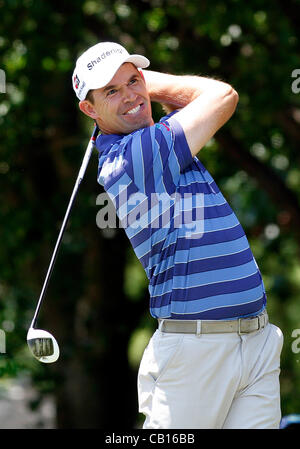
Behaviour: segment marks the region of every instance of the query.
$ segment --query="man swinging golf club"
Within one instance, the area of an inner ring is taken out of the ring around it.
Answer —
[[[149,60],[140,55],[131,55],[118,43],[104,42],[91,47],[78,58],[73,75],[73,87],[78,98],[80,110],[96,122],[101,132],[96,141],[99,156],[98,181],[113,200],[119,217],[136,254],[143,266],[149,281],[150,313],[158,322],[158,327],[143,354],[138,375],[139,411],[145,415],[144,428],[278,428],[281,416],[279,383],[280,357],[283,337],[280,329],[269,323],[266,308],[266,296],[262,278],[241,225],[210,174],[196,156],[214,134],[230,119],[238,103],[238,93],[227,83],[198,76],[179,76],[146,70]],[[168,112],[157,124],[152,118],[151,101],[162,103]],[[168,207],[164,207],[159,200],[162,196],[169,199]]]

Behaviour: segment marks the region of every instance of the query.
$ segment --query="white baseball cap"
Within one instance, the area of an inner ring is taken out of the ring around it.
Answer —
[[[116,72],[123,63],[127,62],[131,62],[138,68],[145,68],[149,66],[150,62],[146,57],[136,54],[130,55],[124,47],[114,42],[101,42],[91,47],[87,50],[77,59],[75,68],[72,77],[73,88],[77,96],[80,100],[84,100],[89,90],[104,87],[114,76]]]

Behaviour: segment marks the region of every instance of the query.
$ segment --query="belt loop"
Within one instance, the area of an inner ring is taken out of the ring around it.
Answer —
[[[257,318],[258,324],[258,330],[257,328],[258,332],[263,326],[262,319],[265,317],[261,316],[258,316]]]
[[[163,322],[164,324],[164,319],[159,319],[159,323],[158,330],[162,332]]]
[[[241,328],[241,318],[238,318],[238,331],[237,332],[240,337],[242,333]]]
[[[198,337],[200,337],[201,333],[202,322],[201,320],[197,320],[196,335]]]

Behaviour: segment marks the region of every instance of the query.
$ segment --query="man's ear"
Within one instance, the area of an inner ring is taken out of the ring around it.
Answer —
[[[98,116],[93,104],[89,101],[88,100],[84,100],[79,102],[79,107],[82,112],[88,116],[94,119],[96,119]]]

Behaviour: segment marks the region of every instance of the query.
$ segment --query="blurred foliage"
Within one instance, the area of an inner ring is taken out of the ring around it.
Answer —
[[[193,73],[225,80],[235,87],[240,97],[239,105],[233,117],[206,146],[199,156],[229,200],[246,231],[266,284],[271,321],[280,326],[285,336],[282,358],[282,414],[300,413],[300,355],[292,351],[292,331],[300,327],[300,279],[299,256],[300,230],[300,178],[299,155],[300,93],[292,91],[293,69],[300,69],[300,0],[273,1],[257,0],[246,3],[241,0],[212,1],[184,0],[112,0],[92,1],[0,0],[0,68],[6,72],[6,93],[0,93],[0,206],[1,239],[0,262],[0,326],[6,333],[6,354],[0,354],[0,373],[3,379],[25,372],[30,373],[42,394],[53,391],[60,405],[57,427],[96,425],[92,415],[98,414],[98,424],[101,428],[114,419],[117,428],[125,413],[116,412],[113,404],[107,410],[108,398],[120,382],[120,392],[128,389],[132,404],[123,401],[130,412],[126,423],[133,426],[136,418],[135,377],[141,353],[155,325],[148,312],[147,284],[144,273],[119,230],[107,235],[95,227],[96,197],[100,190],[96,183],[96,155],[91,162],[65,236],[41,318],[41,324],[54,332],[63,347],[62,359],[53,367],[39,365],[27,352],[26,332],[29,325],[82,156],[82,151],[91,131],[91,123],[79,112],[71,84],[71,76],[75,60],[87,47],[103,40],[118,41],[130,51],[146,55],[151,60],[151,69],[181,74]],[[115,378],[100,367],[110,364],[122,375]],[[161,115],[161,107],[153,105],[155,120]],[[133,380],[128,385],[127,371]],[[87,391],[80,394],[82,384]]]

